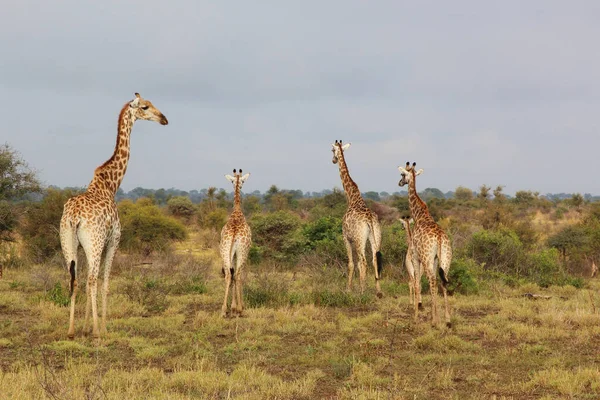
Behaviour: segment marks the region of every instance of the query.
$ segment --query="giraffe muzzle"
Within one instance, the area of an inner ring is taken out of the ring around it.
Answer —
[[[159,123],[162,125],[168,125],[168,121],[166,117],[162,114],[161,114]]]

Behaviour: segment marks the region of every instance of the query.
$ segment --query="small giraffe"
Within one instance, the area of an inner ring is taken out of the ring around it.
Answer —
[[[416,298],[415,286],[417,283],[415,279],[415,272],[412,260],[413,257],[414,247],[412,240],[411,228],[410,225],[414,220],[409,216],[404,216],[400,218],[406,233],[407,251],[405,259],[405,265],[409,278],[409,301],[411,305],[415,304]],[[421,301],[420,296],[418,300],[419,307],[421,307]]]
[[[77,251],[80,243],[84,250],[88,263],[87,297],[84,330],[87,325],[91,306],[93,321],[93,337],[97,338],[106,332],[106,324],[108,285],[111,266],[120,238],[120,222],[114,197],[125,175],[130,154],[130,135],[134,123],[137,119],[154,121],[164,125],[168,124],[167,118],[149,101],[142,98],[135,92],[135,99],[125,104],[120,111],[118,122],[118,133],[113,156],[95,170],[93,179],[84,193],[71,198],[65,203],[60,225],[60,241],[70,278],[70,291],[71,295],[68,337],[72,339],[75,333],[74,326],[75,301],[78,287],[77,276]],[[98,328],[97,297],[97,283],[102,254],[105,250],[103,287],[102,294],[102,313],[101,332]]]
[[[415,271],[415,297],[420,300],[420,281],[423,269],[427,275],[429,282],[432,301],[432,325],[436,326],[439,322],[437,310],[436,258],[439,273],[441,280],[444,299],[446,326],[451,326],[447,295],[448,274],[452,256],[452,250],[449,238],[430,215],[427,205],[419,198],[416,188],[416,177],[422,173],[423,169],[415,171],[416,163],[411,166],[407,161],[406,168],[398,167],[402,176],[398,186],[402,187],[408,184],[408,192],[410,213],[415,222],[415,226],[412,232],[412,240],[414,248],[413,255],[413,263]],[[414,308],[414,314],[415,322],[418,318],[418,305],[415,301]]]
[[[353,250],[357,252],[360,277],[360,291],[364,293],[367,265],[365,252],[367,239],[371,245],[375,273],[376,291],[377,297],[381,298],[382,294],[379,282],[383,264],[382,255],[380,251],[381,241],[381,229],[377,215],[367,207],[358,187],[350,176],[343,152],[350,147],[351,143],[342,144],[341,140],[336,140],[332,146],[333,158],[332,162],[338,165],[342,184],[347,198],[348,206],[342,222],[343,232],[343,239],[347,250],[348,260],[348,278],[347,291],[351,290],[354,271]]]
[[[233,210],[221,232],[220,253],[223,260],[224,266],[222,270],[225,280],[225,292],[221,315],[227,317],[227,306],[230,288],[232,287],[232,292],[231,310],[232,314],[242,315],[243,307],[242,289],[243,283],[243,272],[251,246],[251,230],[244,217],[241,206],[241,189],[244,183],[248,178],[250,174],[248,173],[242,176],[242,168],[237,173],[235,168],[232,175],[225,175],[226,179],[232,182],[234,187],[234,205]],[[236,258],[236,267],[232,268],[234,255]]]

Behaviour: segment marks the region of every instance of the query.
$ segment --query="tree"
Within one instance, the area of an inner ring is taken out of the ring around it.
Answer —
[[[576,193],[572,195],[571,199],[569,199],[569,203],[574,207],[576,208],[580,208],[583,204],[584,203],[584,199],[582,195],[580,193]]]
[[[455,197],[458,201],[465,202],[469,201],[473,199],[473,192],[469,189],[465,187],[461,186],[460,186],[456,188],[455,193]]]
[[[498,203],[502,203],[506,200],[506,196],[504,195],[503,190],[504,186],[500,185],[499,184],[493,192],[494,197],[494,201]]]
[[[18,218],[15,208],[12,202],[22,199],[26,194],[33,193],[38,193],[41,191],[40,184],[36,176],[36,172],[30,168],[17,151],[11,148],[7,143],[0,147],[0,242],[12,240],[12,233],[16,227]]]
[[[12,149],[7,143],[0,147],[0,200],[15,200],[20,199],[26,194],[34,192],[40,192],[40,184],[36,176],[36,172],[30,168],[17,151]]]
[[[192,216],[195,212],[195,207],[190,198],[182,196],[174,196],[167,201],[167,207],[170,213],[175,216],[180,217],[188,218]]]
[[[514,201],[518,204],[527,206],[532,204],[535,199],[536,196],[530,191],[517,191],[515,195],[515,197]]]
[[[488,201],[490,197],[490,194],[491,188],[484,184],[485,185],[480,186],[479,191],[477,195],[477,197],[483,205],[487,204]]]
[[[435,198],[444,199],[445,197],[444,193],[440,190],[436,188],[426,188],[426,189],[422,191],[419,195],[422,199],[422,200],[427,201],[433,198]]]
[[[69,198],[81,193],[81,190],[63,189],[48,188],[42,201],[30,204],[27,211],[23,216],[19,229],[20,233],[23,238],[24,246],[30,258],[35,262],[41,263],[55,255],[60,249],[59,227],[64,205]]]
[[[377,202],[381,201],[381,199],[379,193],[374,191],[369,191],[365,193],[364,194],[365,199],[369,199]]]

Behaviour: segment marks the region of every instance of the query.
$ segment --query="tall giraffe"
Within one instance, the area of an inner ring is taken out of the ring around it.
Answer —
[[[367,207],[358,187],[350,176],[343,152],[350,147],[351,143],[342,144],[341,140],[336,140],[332,146],[333,158],[332,162],[338,165],[342,184],[347,198],[348,206],[342,222],[343,232],[343,239],[346,247],[348,258],[348,280],[347,289],[351,290],[354,271],[353,250],[357,252],[360,278],[360,291],[364,293],[367,264],[365,252],[367,239],[371,245],[375,273],[376,291],[377,297],[381,298],[382,294],[379,282],[383,264],[382,255],[380,251],[381,243],[381,229],[377,215]]]
[[[242,168],[237,173],[235,168],[232,175],[225,175],[226,179],[232,182],[234,187],[234,205],[233,210],[221,232],[220,253],[223,260],[224,266],[222,270],[225,280],[225,292],[221,316],[227,317],[227,306],[230,287],[233,287],[231,306],[231,313],[241,315],[243,310],[242,286],[243,284],[243,270],[247,260],[251,245],[251,230],[245,219],[241,206],[241,189],[244,183],[248,178],[250,174],[248,173],[242,176]],[[234,255],[236,258],[236,267],[232,268]]]
[[[409,216],[404,216],[400,218],[406,233],[407,251],[405,259],[405,265],[409,278],[409,301],[411,305],[414,305],[417,300],[416,297],[415,286],[417,282],[415,279],[415,271],[412,260],[413,258],[414,246],[412,240],[411,226],[410,225],[414,220]],[[419,292],[418,306],[421,307],[421,303],[420,292]],[[418,283],[420,284],[420,279]]]
[[[158,122],[162,125],[168,125],[168,119],[149,101],[142,98],[135,92],[135,99],[125,104],[120,111],[118,122],[118,131],[115,149],[111,158],[95,170],[93,179],[84,193],[71,198],[65,203],[60,225],[60,240],[64,256],[70,275],[70,289],[71,295],[68,337],[74,338],[74,324],[75,302],[78,287],[77,276],[77,253],[79,245],[83,247],[88,263],[86,314],[84,326],[87,326],[91,306],[93,321],[93,336],[97,338],[106,332],[106,324],[108,285],[111,266],[120,238],[120,222],[114,197],[125,175],[130,154],[130,136],[134,122],[139,119]],[[97,283],[102,254],[105,250],[103,287],[102,294],[102,313],[101,332],[98,328],[97,297]]]
[[[405,168],[398,167],[402,176],[398,186],[402,187],[408,184],[409,209],[415,222],[415,226],[412,232],[412,240],[414,248],[413,255],[413,263],[415,270],[415,297],[420,300],[420,281],[423,269],[428,277],[432,301],[432,325],[436,326],[439,322],[439,317],[437,311],[436,259],[439,273],[441,279],[445,309],[445,318],[447,326],[451,326],[447,295],[448,274],[452,256],[452,250],[449,238],[430,215],[427,205],[419,198],[416,188],[416,177],[422,173],[423,169],[415,171],[416,163],[411,166],[408,161]],[[414,308],[414,319],[418,319],[418,305],[415,301]]]

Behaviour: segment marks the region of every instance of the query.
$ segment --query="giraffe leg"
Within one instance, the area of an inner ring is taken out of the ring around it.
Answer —
[[[70,314],[68,336],[69,339],[73,339],[75,334],[74,322],[75,310],[75,306],[76,296],[78,291],[77,274],[77,260],[72,260],[70,265],[71,283]]]
[[[229,292],[230,288],[232,284],[232,276],[231,271],[229,267],[226,267],[224,271],[225,273],[225,290],[224,301],[222,306],[221,315],[224,319],[227,315],[227,307]]]
[[[83,331],[85,335],[88,331],[88,329],[89,317],[91,309],[91,293],[90,288],[88,285],[86,288],[86,310],[85,314]]]
[[[104,261],[104,274],[102,292],[102,313],[100,331],[103,335],[107,333],[106,325],[106,321],[108,306],[107,300],[109,291],[109,278],[112,264],[119,241],[120,237],[120,232],[115,232],[112,238],[108,243]]]
[[[232,278],[231,285],[231,299],[232,297],[231,304],[231,313],[232,315],[236,315],[238,311],[237,296],[237,284],[238,284],[237,280],[236,271],[234,270],[231,274],[231,280]]]
[[[98,316],[97,301],[97,287],[99,270],[99,266],[100,262],[96,259],[91,265],[91,269],[89,273],[88,280],[88,287],[90,288],[90,292],[92,307],[91,305],[92,313],[92,334],[94,338],[99,338],[100,336]]]
[[[376,294],[378,298],[382,298],[383,296],[380,285],[380,281],[381,277],[380,275],[382,264],[382,258],[381,253],[379,250],[379,246],[381,239],[381,234],[380,230],[374,226],[374,230],[377,230],[372,235],[370,240],[372,253],[374,271],[375,275]],[[379,236],[379,238],[376,237]]]
[[[234,297],[237,297],[237,301],[238,315],[241,316],[243,311],[243,273],[245,265],[249,250],[248,246],[248,250],[244,249],[237,254],[236,261],[235,277],[236,285],[236,289],[234,293]]]
[[[447,294],[448,274],[450,267],[452,255],[452,249],[450,245],[449,241],[443,241],[440,247],[440,254],[438,255],[439,269],[440,278],[442,285],[442,289],[444,300],[445,314],[445,318],[446,326],[450,328],[451,326],[451,320],[448,302]]]
[[[79,245],[79,241],[77,237],[76,227],[72,227],[68,221],[61,219],[60,230],[60,241],[68,272],[70,276],[70,313],[68,333],[68,338],[73,339],[75,332],[74,326],[75,302],[78,289],[77,274],[77,250]]]
[[[361,252],[361,250],[358,251],[358,264],[359,268],[360,286],[360,293],[363,294],[365,290],[366,282],[366,275],[367,263],[364,246]]]
[[[429,282],[430,291],[432,304],[431,303],[432,311],[432,326],[436,327],[439,323],[439,318],[437,310],[437,281],[435,273],[435,269],[434,260],[428,259],[425,265],[425,271],[427,275]]]
[[[409,276],[409,280],[408,284],[409,288],[409,303],[410,305],[414,305],[415,304],[414,291],[414,278],[413,276]]]
[[[415,300],[414,303],[414,323],[418,322],[418,318],[419,310],[422,309],[421,298],[421,280],[422,270],[421,265],[419,261],[418,255],[415,250],[412,254],[412,263],[414,271],[413,287]]]
[[[344,234],[343,238],[345,246],[347,251],[348,259],[348,277],[347,290],[349,293],[352,289],[352,281],[354,272],[353,251],[352,244]]]

